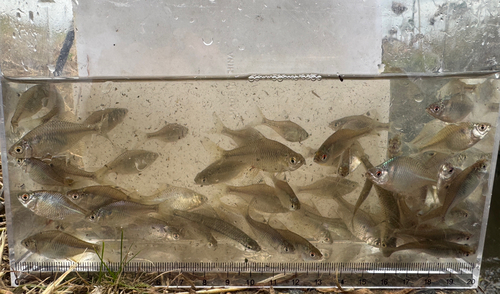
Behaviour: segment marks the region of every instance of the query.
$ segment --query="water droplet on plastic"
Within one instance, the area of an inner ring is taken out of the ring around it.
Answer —
[[[242,11],[242,8],[238,7],[238,10],[241,11]]]
[[[226,19],[222,19],[223,24],[225,21],[226,23]]]
[[[424,97],[422,96],[424,95],[416,95],[415,94],[414,99],[417,103],[421,103],[422,102]]]
[[[496,79],[499,79],[500,78],[500,74],[498,73],[496,73],[495,76]]]
[[[194,23],[195,21],[194,17],[193,19],[192,17],[190,20],[190,23]]]
[[[12,38],[15,39],[16,39],[16,36],[14,32],[12,34]]]
[[[239,46],[238,45],[238,49],[241,51],[245,50],[245,46],[243,45]]]
[[[211,37],[210,40],[207,41],[203,38],[202,37],[203,44],[207,46],[209,46],[213,44],[213,40]]]
[[[174,20],[178,20],[179,18],[180,17],[176,16],[175,15]]]
[[[213,34],[211,30],[207,29],[206,28],[203,32],[202,36],[202,40],[204,45],[209,46],[213,44]]]

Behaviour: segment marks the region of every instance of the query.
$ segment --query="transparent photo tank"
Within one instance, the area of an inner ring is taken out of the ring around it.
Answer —
[[[63,34],[49,33],[40,43],[66,46],[66,53],[24,53],[31,62],[23,72],[17,66],[20,57],[15,52],[5,53],[13,63],[2,63],[2,103],[5,140],[2,149],[11,266],[16,284],[53,272],[65,271],[74,263],[80,272],[99,272],[104,266],[159,274],[153,283],[176,286],[379,287],[473,288],[477,286],[498,144],[497,123],[500,99],[499,82],[494,56],[477,63],[449,62],[449,52],[429,41],[450,29],[450,20],[489,9],[489,5],[454,6],[446,1],[437,7],[424,1],[419,6],[402,3],[378,3],[377,10],[383,17],[375,18],[378,47],[366,49],[364,69],[352,70],[348,62],[327,55],[328,46],[316,49],[317,59],[294,47],[287,52],[296,62],[270,45],[286,47],[293,34],[280,43],[272,40],[250,42],[251,36],[233,38],[222,21],[211,30],[195,29],[206,11],[217,17],[231,11],[251,11],[251,23],[227,20],[233,24],[272,26],[272,20],[296,20],[289,25],[298,28],[309,20],[292,18],[302,12],[308,16],[341,14],[343,6],[334,11],[330,2],[304,7],[275,2],[259,9],[231,3],[195,6],[166,5],[151,15],[151,20],[166,12],[172,19],[159,21],[168,23],[180,57],[159,58],[158,65],[152,65],[149,53],[168,47],[161,38],[152,40],[153,21],[143,21],[144,32],[110,36],[125,30],[113,15],[107,20],[106,33],[98,37],[86,21],[99,5],[73,4],[75,46],[71,46],[72,21]],[[22,25],[6,16],[3,31],[18,30],[9,39],[39,28],[30,10],[32,24]],[[310,31],[331,41],[345,38],[320,25]],[[133,53],[127,40],[135,37],[143,44],[155,44]],[[139,3],[108,3],[104,6],[129,11]],[[355,42],[345,44],[347,59],[359,56]],[[106,36],[112,42],[95,48],[87,45]],[[360,11],[370,11],[371,5],[359,4]],[[330,28],[338,26],[333,20],[323,20]],[[41,11],[51,5],[43,2],[36,7]],[[128,43],[126,49],[105,48]],[[194,32],[190,38],[179,37],[189,30]],[[65,54],[67,64],[61,66],[60,56]],[[202,42],[190,46],[197,35]],[[379,63],[370,61],[380,52]],[[209,50],[201,54],[197,46]],[[469,52],[464,44],[463,57]],[[493,23],[494,16],[483,21]]]

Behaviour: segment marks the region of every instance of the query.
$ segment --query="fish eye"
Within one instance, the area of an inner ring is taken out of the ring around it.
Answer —
[[[91,214],[93,215],[90,215],[89,219],[92,221],[96,219],[96,215],[95,214]]]
[[[174,233],[172,236],[174,240],[178,240],[180,237],[178,233]],[[210,242],[209,245],[211,244]]]
[[[77,200],[79,197],[79,195],[77,194],[72,194],[71,197],[72,199]]]
[[[450,174],[454,172],[454,168],[452,167],[448,170],[448,174],[449,172]]]
[[[310,252],[310,256],[313,257],[317,256],[316,255],[314,252]]]
[[[321,158],[324,162],[327,158],[329,156],[327,154],[323,154]]]
[[[290,163],[295,164],[297,161],[296,157],[291,157],[290,159]]]
[[[284,249],[285,252],[289,252],[289,248],[285,246]]]
[[[21,199],[25,201],[29,199],[29,195],[25,193],[21,195]]]
[[[439,105],[435,105],[433,108],[434,113],[435,112],[438,112],[440,109]]]
[[[22,146],[16,146],[14,150],[15,152],[19,154],[22,153]]]
[[[18,164],[20,164],[24,161],[20,158],[18,158],[17,161]]]
[[[380,170],[376,172],[375,175],[377,177],[381,177],[383,173],[382,174],[382,170],[381,172]]]
[[[483,131],[487,129],[485,128],[487,128],[485,124],[481,124],[479,127],[480,130]]]
[[[387,248],[387,244],[385,242],[381,242],[381,247],[383,248]]]

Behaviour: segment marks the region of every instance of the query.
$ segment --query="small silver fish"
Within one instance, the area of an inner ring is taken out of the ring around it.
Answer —
[[[267,213],[284,213],[296,210],[294,205],[289,196],[284,195],[274,188],[265,184],[253,184],[255,185],[241,186],[234,186],[224,185],[224,192],[227,194],[233,194],[241,197],[251,204],[252,208],[257,211]],[[280,197],[277,195],[281,193]]]
[[[234,130],[227,128],[216,114],[215,111],[213,115],[215,122],[215,126],[213,132],[217,133],[221,133],[223,135],[230,137],[238,146],[242,146],[251,142],[265,138],[259,131],[249,126],[242,128],[243,129]]]
[[[55,168],[45,161],[34,158],[18,158],[17,161],[18,164],[25,167],[27,172],[32,180],[40,184],[45,185],[67,186],[71,186],[74,182],[72,178],[65,176],[64,172]]]
[[[155,193],[151,195],[145,196],[140,196],[135,199],[142,204],[153,205],[162,203],[162,207],[168,207],[169,209],[186,210],[190,210],[199,206],[207,202],[207,197],[192,190],[186,188],[173,186],[171,185],[166,185],[166,187]]]
[[[214,162],[204,169],[204,170],[197,174],[194,180],[196,184],[203,185],[211,185],[226,182],[236,177],[244,170],[249,167],[249,164],[243,162],[232,160],[227,160],[221,159]]]
[[[453,167],[453,165],[449,163],[444,163],[443,165],[442,163],[440,170],[438,174],[438,179],[436,187],[437,191],[437,196],[441,203],[443,203],[446,196],[448,190],[452,182],[453,182],[457,175],[461,173],[462,171],[461,169]]]
[[[331,244],[333,243],[333,239],[329,229],[328,229],[323,226],[323,220],[319,220],[311,215],[304,209],[299,210],[280,215],[276,215],[287,229],[308,239],[313,240],[324,243]]]
[[[79,168],[76,166],[70,163],[66,158],[52,157],[48,162],[52,168],[53,168],[58,172],[64,174],[80,177],[87,178],[94,180],[96,179],[96,174],[93,172],[88,172]]]
[[[220,148],[211,141],[207,139],[202,141],[202,143],[207,150],[211,151],[221,159],[241,162],[267,172],[276,172],[293,171],[305,164],[305,158],[300,154],[292,150],[288,147],[276,141],[265,139],[249,142],[249,143],[231,150],[224,150]]]
[[[34,115],[42,109],[48,102],[48,98],[51,93],[51,88],[49,84],[39,84],[41,85],[36,85],[23,92],[20,97],[13,115],[11,119],[11,125],[15,130],[18,126],[18,123],[23,119]]]
[[[439,257],[448,257],[461,258],[469,256],[475,253],[475,249],[465,244],[461,244],[440,240],[427,240],[421,241],[408,243],[401,245],[397,247],[389,248],[385,248],[384,252],[384,256],[388,257],[395,252],[405,250],[413,250],[426,253],[432,255]]]
[[[106,174],[110,172],[113,172],[117,174],[133,174],[138,173],[148,167],[159,157],[158,153],[145,150],[127,150],[121,154],[113,160],[107,164],[101,169],[96,172],[96,177],[101,178]]]
[[[135,222],[135,219],[143,217],[146,214],[159,212],[159,205],[144,205],[133,202],[125,201],[118,201],[104,206],[92,212],[87,216],[87,220],[93,223],[96,223],[100,225],[122,227]]]
[[[435,151],[426,151],[419,153],[410,155],[410,157],[414,158],[422,163],[423,167],[433,174],[438,174],[442,165],[450,160],[451,154],[444,152]]]
[[[375,119],[369,117],[365,115],[352,115],[354,116],[349,116],[339,119],[332,121],[328,126],[335,132],[341,129],[345,129],[358,130],[368,128],[374,130],[388,130],[391,124],[387,123],[383,123],[379,122]]]
[[[134,221],[134,223],[130,224],[123,229],[124,238],[134,240],[142,240],[150,242],[164,242],[165,240],[176,241],[184,238],[181,230],[168,224],[168,223],[158,219],[154,218],[146,217],[148,218],[139,218]],[[120,232],[121,235],[121,229]]]
[[[459,203],[465,199],[481,184],[485,177],[488,172],[489,164],[486,159],[482,159],[477,161],[476,163],[470,166],[457,175],[447,190],[444,201],[442,209],[442,215],[444,219],[449,210],[453,208]]]
[[[201,224],[234,240],[242,245],[246,248],[253,251],[261,251],[261,248],[258,243],[242,231],[236,227],[218,218],[211,217],[195,213],[188,212],[182,211],[174,211],[174,215],[176,215],[187,219]]]
[[[23,206],[29,209],[37,215],[53,220],[61,220],[74,217],[81,217],[87,214],[88,211],[78,206],[70,201],[62,194],[58,192],[41,190],[40,191],[26,192],[19,193],[17,197]]]
[[[271,128],[287,141],[292,142],[301,142],[307,139],[309,135],[306,130],[305,130],[297,124],[289,120],[281,121],[277,121],[271,120],[266,118],[260,109],[261,108],[257,108],[259,113],[259,117],[261,120],[261,124],[265,125]]]
[[[338,170],[338,175],[342,177],[346,177],[355,170],[361,163],[360,158],[365,155],[364,150],[358,141],[354,140],[352,145],[345,150],[341,155]]]
[[[159,130],[155,132],[145,134],[148,139],[158,139],[167,143],[171,142],[175,142],[185,137],[188,133],[188,128],[179,124],[175,123],[169,123],[171,124],[166,124],[164,127]]]
[[[410,157],[402,156],[390,159],[378,166],[368,169],[365,176],[374,183],[387,190],[402,194],[407,194],[424,186],[435,184],[437,180],[436,176],[428,172],[419,161]]]
[[[441,130],[426,143],[419,147],[419,151],[434,150],[441,150],[443,149],[451,151],[463,151],[473,146],[487,135],[491,128],[491,124],[487,123],[479,123],[463,122],[465,123],[452,124],[448,125]]]
[[[95,124],[100,124],[102,133],[106,133],[110,131],[123,121],[126,116],[128,112],[128,109],[122,108],[105,108],[107,109],[99,110],[95,111],[92,113],[85,119],[84,124],[92,125]]]
[[[308,193],[318,197],[331,199],[331,197],[342,196],[348,194],[356,189],[359,185],[358,183],[341,177],[326,177],[309,185],[296,187],[295,190],[298,193]]]
[[[22,240],[21,243],[24,246],[30,251],[52,259],[61,259],[68,258],[70,259],[85,252],[85,251],[93,253],[101,251],[99,245],[86,242],[66,233],[55,230],[45,231],[28,237]]]
[[[259,241],[262,241],[267,244],[281,254],[291,254],[295,252],[295,247],[276,230],[274,228],[267,224],[256,221],[249,215],[249,207],[242,213],[245,217],[245,219],[250,226],[255,235],[259,237]]]
[[[327,138],[323,144],[319,148],[316,152],[314,156],[314,162],[321,165],[332,165],[335,159],[339,157],[342,153],[353,144],[354,140],[367,135],[371,133],[372,129],[368,128],[361,129],[354,130],[350,129],[341,129],[337,131]]]
[[[277,194],[276,194],[284,204],[289,203],[290,203],[291,207],[290,211],[291,210],[297,210],[301,208],[300,202],[295,193],[291,187],[288,183],[288,182],[280,180],[273,175],[271,178],[273,181]]]
[[[338,214],[342,219],[349,230],[351,231],[352,235],[370,245],[377,247],[381,245],[380,235],[380,231],[375,222],[369,214],[363,210],[359,209],[353,218],[354,207],[355,206],[346,201],[343,197],[339,196],[331,198],[337,202],[338,206],[337,210]]]
[[[463,120],[474,108],[474,104],[471,99],[464,94],[454,94],[451,98],[447,100],[443,100],[430,104],[426,109],[427,113],[436,118],[446,122],[453,123],[459,122]]]
[[[84,208],[90,211],[93,211],[99,208],[117,201],[133,201],[126,193],[116,187],[110,186],[98,185],[96,186],[90,186],[66,192],[66,197],[71,201],[79,206]]]
[[[25,135],[9,149],[9,154],[17,158],[26,158],[35,157],[37,158],[56,155],[70,148],[86,135],[92,134],[96,134],[100,132],[100,125],[96,124],[95,125],[79,124],[63,121],[50,121],[45,124],[36,127]]]
[[[303,260],[308,261],[316,261],[321,260],[323,256],[321,252],[313,245],[306,239],[299,235],[295,233],[288,230],[279,229],[275,229],[278,233],[282,235],[285,239],[293,245],[296,253],[297,253],[301,256]]]
[[[472,236],[472,234],[468,232],[446,227],[444,228],[437,227],[426,225],[422,225],[417,228],[419,229],[414,228],[406,229],[399,229],[394,232],[397,237],[404,236],[414,237],[423,239],[434,240],[443,240],[453,242],[457,242],[468,241]]]

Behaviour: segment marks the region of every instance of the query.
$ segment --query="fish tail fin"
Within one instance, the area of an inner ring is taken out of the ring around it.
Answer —
[[[255,119],[248,125],[254,127],[255,126],[264,124],[267,122],[267,118],[264,115],[260,107],[256,106],[256,110],[257,114]]]
[[[217,145],[208,138],[206,137],[205,137],[201,139],[201,142],[203,146],[215,159],[219,159],[223,157],[226,151]]]
[[[397,247],[383,247],[385,248],[380,248],[380,250],[382,253],[384,257],[390,257],[396,250],[397,252]]]
[[[225,133],[224,132],[227,128],[223,123],[215,111],[213,114],[213,118],[215,122],[215,123],[214,127],[209,131],[212,133],[221,134]]]
[[[94,180],[99,183],[103,185],[110,185],[110,183],[111,183],[112,186],[113,184],[106,179],[107,174],[110,172],[109,168],[105,165],[94,173]]]
[[[130,150],[139,148],[136,148],[144,144],[148,139],[152,137],[151,133],[148,133],[137,130],[135,130],[134,133],[134,137],[136,137],[136,142],[131,146]]]
[[[493,103],[489,103],[485,106],[487,106],[487,110],[490,112],[498,112],[500,107],[500,103],[496,103],[492,102]]]

